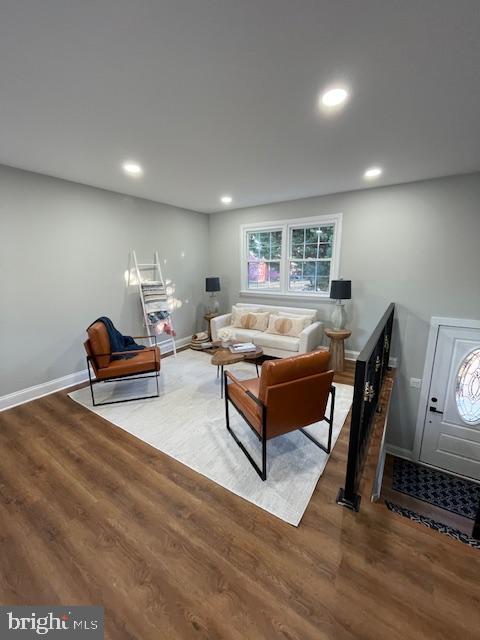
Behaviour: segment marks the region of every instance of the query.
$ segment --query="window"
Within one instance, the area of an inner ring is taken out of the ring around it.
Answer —
[[[242,239],[242,291],[251,293],[302,296],[328,297],[331,280],[338,277],[338,269],[341,226],[341,213],[333,216],[321,216],[313,218],[290,220],[274,223],[243,225],[241,229]]]
[[[475,349],[464,359],[461,365],[457,376],[456,393],[456,402],[459,413],[464,422],[468,424],[475,425],[480,424],[480,349]]]

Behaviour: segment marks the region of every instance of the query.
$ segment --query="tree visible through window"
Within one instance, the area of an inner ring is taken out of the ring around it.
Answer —
[[[256,232],[248,233],[248,288],[253,289],[280,289],[280,268],[282,236],[282,230],[276,230],[274,231]]]
[[[291,228],[289,260],[289,276],[288,287],[290,291],[329,293],[334,225],[320,226]]]

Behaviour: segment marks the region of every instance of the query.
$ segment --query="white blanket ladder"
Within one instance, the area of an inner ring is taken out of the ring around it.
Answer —
[[[157,344],[167,351],[172,351],[176,357],[175,333],[173,326],[171,306],[168,298],[167,289],[163,276],[157,250],[154,254],[153,263],[138,263],[135,250],[131,250],[129,255],[128,276],[127,286],[137,283],[140,297],[145,327],[149,334],[155,333],[158,337]],[[133,270],[136,278],[136,283],[131,282]],[[154,340],[150,338],[150,344],[154,345]]]

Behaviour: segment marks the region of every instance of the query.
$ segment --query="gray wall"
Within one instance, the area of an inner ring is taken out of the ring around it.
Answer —
[[[0,166],[0,396],[63,376],[85,368],[83,342],[87,325],[99,315],[109,315],[123,332],[136,334],[143,333],[139,298],[136,288],[126,289],[124,277],[130,248],[135,248],[141,261],[150,262],[156,249],[165,260],[164,277],[173,280],[176,296],[184,304],[174,315],[178,337],[190,336],[200,325],[205,298],[204,281],[208,265],[208,216],[28,172]]]
[[[280,203],[213,214],[210,221],[211,272],[222,277],[222,303],[225,309],[240,298],[240,224],[341,212],[343,216],[343,234],[341,250],[340,276],[352,279],[353,299],[347,308],[352,336],[346,348],[360,350],[389,302],[397,303],[396,333],[393,347],[400,364],[388,435],[389,443],[407,450],[412,449],[419,396],[419,391],[409,386],[410,377],[422,377],[430,317],[434,315],[470,318],[480,318],[480,174],[461,176]],[[319,315],[328,322],[332,304],[318,301]],[[304,302],[290,299],[292,306],[316,306],[307,297]],[[241,297],[244,302],[259,302],[259,297]]]

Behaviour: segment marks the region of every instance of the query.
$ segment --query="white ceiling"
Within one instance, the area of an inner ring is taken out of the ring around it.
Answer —
[[[222,209],[220,194],[231,193],[236,207],[366,187],[361,175],[368,165],[381,164],[385,172],[374,186],[480,170],[480,0],[2,0],[0,6],[0,163],[206,212]],[[345,109],[335,117],[323,117],[316,107],[319,90],[338,80],[350,85],[352,97]],[[123,159],[137,159],[145,168],[142,179],[127,178],[119,168]]]

